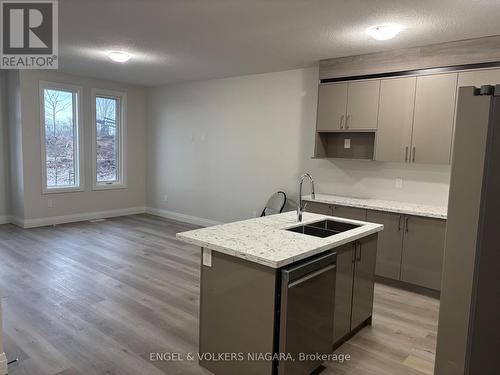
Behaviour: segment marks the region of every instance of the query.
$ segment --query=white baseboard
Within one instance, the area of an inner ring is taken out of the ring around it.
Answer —
[[[204,227],[212,226],[222,224],[224,223],[208,219],[180,213],[175,212],[167,210],[159,209],[150,207],[146,207],[146,212],[152,215],[179,221],[188,223]]]
[[[7,359],[5,353],[0,353],[0,375],[7,375],[8,373],[7,363]]]
[[[23,219],[12,217],[11,220],[12,223],[24,228],[31,228],[52,225],[83,221],[122,216],[145,213],[147,209],[144,207],[134,207],[130,208],[120,209],[102,211],[68,215],[48,217],[32,219]]]

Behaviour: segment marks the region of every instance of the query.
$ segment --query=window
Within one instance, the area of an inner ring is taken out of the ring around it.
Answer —
[[[93,143],[94,189],[104,189],[121,188],[125,187],[125,136],[126,132],[125,121],[125,93],[120,93],[95,89],[92,96],[93,100],[93,112],[94,124],[93,129],[94,139]]]
[[[60,192],[76,190],[81,190],[82,169],[80,162],[80,131],[79,120],[80,96],[81,90],[77,87],[45,82],[40,82],[40,108],[42,128],[42,176],[43,184],[42,189],[44,193]]]

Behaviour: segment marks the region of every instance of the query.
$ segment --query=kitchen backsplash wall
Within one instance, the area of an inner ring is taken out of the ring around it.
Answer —
[[[344,195],[406,201],[426,204],[447,205],[450,166],[411,165],[348,160],[312,160],[317,99],[318,67],[305,69],[171,85],[148,90],[148,112],[149,116],[148,139],[148,206],[170,214],[181,214],[221,222],[247,218],[259,213],[271,192],[283,189],[291,198],[296,199],[298,194],[298,178],[302,172],[310,171],[316,180],[317,192]],[[403,179],[402,189],[395,186],[397,178]]]

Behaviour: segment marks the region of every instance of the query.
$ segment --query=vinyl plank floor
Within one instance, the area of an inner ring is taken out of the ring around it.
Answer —
[[[191,361],[152,361],[149,354],[167,352],[196,353],[198,345],[198,322],[200,250],[175,240],[177,232],[196,228],[191,225],[147,215],[134,215],[95,222],[84,222],[43,228],[23,229],[10,225],[0,225],[0,285],[4,317],[4,343],[8,360],[19,358],[19,362],[10,366],[9,373],[13,375],[172,374],[202,375],[210,373]],[[417,375],[432,374],[435,351],[439,300],[383,285],[376,284],[373,326],[365,328],[336,352],[351,355],[350,361],[326,363],[322,374],[382,375]]]

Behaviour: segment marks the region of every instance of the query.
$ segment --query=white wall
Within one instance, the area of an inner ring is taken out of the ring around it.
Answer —
[[[9,197],[10,182],[9,175],[9,163],[8,116],[7,79],[5,71],[0,71],[0,224],[7,222],[10,210],[8,197]]]
[[[148,205],[170,215],[174,213],[223,222],[251,217],[260,212],[270,193],[282,189],[296,200],[298,193],[298,177],[305,171],[311,172],[317,181],[317,192],[355,196],[380,198],[443,205],[447,203],[450,168],[446,166],[411,165],[356,161],[312,160],[317,97],[318,71],[316,67],[289,71],[173,85],[148,90],[149,135],[148,140]],[[395,180],[398,176],[404,178],[404,189],[395,189]]]
[[[20,72],[19,87],[20,100],[22,152],[17,154],[13,166],[22,158],[22,171],[16,181],[22,180],[22,213],[16,212],[25,222],[38,223],[51,222],[44,219],[72,215],[79,215],[104,211],[143,208],[146,200],[145,179],[146,131],[147,125],[145,91],[140,87],[46,71],[29,70]],[[85,192],[42,194],[41,127],[39,105],[39,80],[82,86],[83,90],[82,101],[83,132],[84,182]],[[126,189],[99,191],[92,191],[92,164],[91,145],[92,139],[91,88],[99,88],[127,92],[127,163],[128,185]],[[10,138],[15,138],[20,135],[14,132]],[[49,208],[48,200],[52,200],[52,207]],[[15,112],[10,117],[15,117]]]

